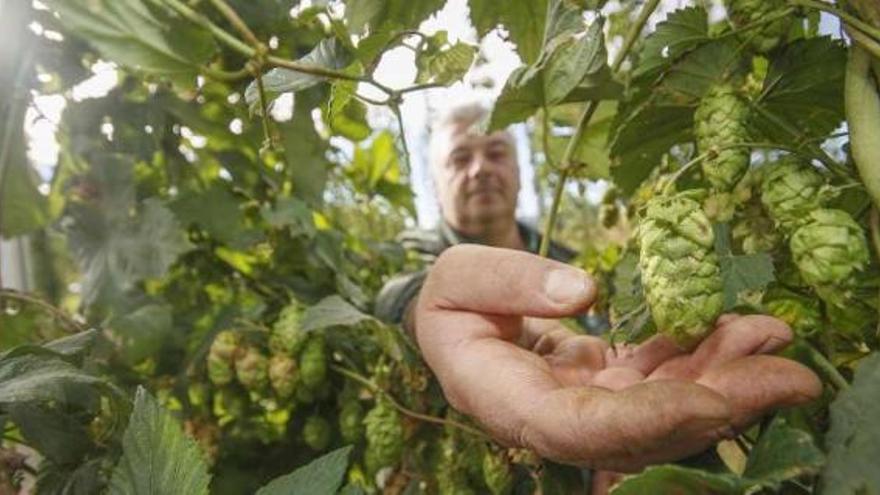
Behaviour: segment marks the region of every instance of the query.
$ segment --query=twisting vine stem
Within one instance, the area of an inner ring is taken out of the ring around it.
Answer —
[[[569,140],[562,160],[559,178],[555,188],[553,201],[548,219],[544,229],[539,254],[544,257],[548,255],[552,234],[554,229],[566,182],[570,174],[574,169],[572,161],[580,141],[599,105],[599,99],[594,99],[589,102],[579,120],[574,133]],[[638,39],[648,20],[660,3],[660,0],[648,0],[643,7],[637,19],[626,35],[622,48],[615,58],[611,65],[611,72],[617,73]]]
[[[37,307],[59,320],[67,327],[75,332],[81,332],[86,330],[86,327],[78,322],[70,315],[46,301],[36,296],[23,292],[12,289],[0,289],[0,300],[7,299],[32,305]]]
[[[441,425],[454,427],[473,435],[480,437],[484,439],[489,439],[488,435],[481,431],[457,421],[419,413],[407,408],[401,404],[385,390],[367,378],[354,371],[339,365],[330,365],[331,369],[367,387],[374,393],[378,393],[384,395],[389,402],[404,415],[423,421]]]

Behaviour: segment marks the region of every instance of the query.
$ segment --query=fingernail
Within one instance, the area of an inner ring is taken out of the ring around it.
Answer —
[[[549,298],[555,302],[562,304],[585,303],[593,298],[594,286],[587,275],[575,269],[556,269],[547,276],[545,283],[545,292]]]
[[[737,434],[733,427],[729,425],[727,425],[717,430],[716,431],[716,437],[720,440],[730,440],[736,437]]]

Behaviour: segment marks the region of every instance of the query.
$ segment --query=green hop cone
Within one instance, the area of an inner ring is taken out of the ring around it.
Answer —
[[[682,348],[691,348],[711,332],[723,305],[721,272],[714,248],[714,233],[710,222],[697,201],[691,198],[687,192],[671,196],[654,198],[648,203],[645,215],[639,227],[640,255],[639,263],[646,298],[658,331],[670,337]]]
[[[243,418],[247,408],[247,401],[245,397],[233,390],[227,389],[217,389],[213,395],[212,411],[215,417],[217,417],[221,426],[233,420]]]
[[[229,330],[225,330],[218,333],[215,337],[208,352],[206,365],[209,379],[213,384],[220,386],[230,383],[234,377],[234,362],[239,350],[239,345],[240,339],[237,333]]]
[[[306,334],[301,330],[300,325],[302,310],[298,303],[294,301],[282,310],[277,321],[273,326],[269,339],[269,348],[272,353],[280,355],[294,356],[299,352],[306,340]]]
[[[865,267],[869,261],[869,253],[864,231],[846,211],[832,209],[819,209],[810,213],[804,224],[793,233],[790,240],[790,247],[793,258],[805,282],[812,287],[823,300],[837,306],[844,306],[852,291],[852,284],[858,271]]]
[[[364,413],[363,408],[358,400],[347,400],[341,407],[339,415],[339,427],[341,435],[345,442],[350,443],[354,443],[360,440],[363,435],[364,429],[363,423],[364,417]]]
[[[293,397],[296,386],[298,374],[298,369],[296,361],[292,358],[286,355],[276,355],[270,357],[268,371],[269,382],[280,400],[287,400]]]
[[[772,16],[777,15],[786,8],[786,2],[782,0],[725,0],[724,4],[727,10],[729,19],[734,28],[743,28],[753,24],[755,28],[744,31],[742,38],[748,40],[750,46],[758,53],[766,53],[777,47],[784,39],[792,25],[792,15],[782,16],[771,22],[762,24],[761,21],[765,21]]]
[[[502,454],[487,450],[482,462],[482,470],[484,479],[488,487],[493,495],[501,495],[509,492],[513,484],[513,477],[510,464]]]
[[[714,190],[721,192],[728,192],[732,190],[748,170],[750,158],[749,148],[743,147],[729,147],[748,141],[747,119],[749,110],[747,103],[742,100],[730,84],[719,84],[710,88],[703,97],[694,115],[697,146],[701,153],[712,153],[702,163],[703,174]]]
[[[302,350],[299,363],[300,375],[302,382],[309,387],[316,388],[324,382],[327,372],[327,358],[324,340],[320,336],[316,335],[307,340]]]
[[[268,369],[269,365],[269,361],[265,355],[257,348],[253,346],[248,346],[244,350],[235,360],[235,367],[236,377],[245,389],[252,392],[258,393],[264,390],[269,384]]]
[[[381,468],[391,466],[397,463],[403,451],[404,441],[404,431],[400,415],[396,408],[385,398],[379,398],[373,408],[369,411],[364,419],[366,442],[367,440],[368,469],[374,472]]]
[[[824,178],[810,163],[789,155],[780,159],[774,163],[768,164],[761,186],[761,200],[768,213],[773,220],[786,234],[790,234],[805,221],[811,212],[821,207],[823,202]]]
[[[323,451],[329,446],[332,434],[331,425],[327,420],[320,416],[311,416],[307,418],[302,431],[304,442],[312,449],[316,451]]]
[[[461,456],[462,452],[458,443],[454,435],[448,433],[440,442],[440,456],[435,470],[435,474],[437,481],[438,493],[441,495],[470,495],[474,493],[468,484],[468,480],[465,462]],[[481,458],[474,467],[482,468]]]
[[[823,327],[822,316],[818,300],[805,297],[787,290],[775,288],[767,291],[764,295],[762,303],[769,314],[785,322],[801,337],[808,337],[813,335]]]

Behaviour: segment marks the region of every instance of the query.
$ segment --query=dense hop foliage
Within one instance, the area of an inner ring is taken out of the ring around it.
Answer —
[[[442,0],[295,1],[46,0],[0,3],[0,139],[0,235],[30,240],[34,291],[2,290],[0,346],[0,493],[33,486],[36,493],[493,493],[584,493],[583,472],[494,444],[474,423],[451,408],[411,342],[398,329],[370,317],[374,296],[391,274],[421,265],[393,239],[415,215],[400,105],[411,93],[457,82],[480,60],[477,47],[439,32],[419,33],[421,22],[444,6]],[[659,14],[657,0],[621,4],[599,0],[469,0],[470,18],[480,38],[498,28],[523,61],[504,85],[486,124],[488,131],[527,121],[532,132],[538,191],[545,191],[545,232],[581,251],[576,262],[596,275],[603,289],[591,321],[610,315],[609,339],[639,341],[658,331],[691,348],[710,332],[721,312],[766,313],[784,319],[798,335],[786,354],[818,371],[827,392],[816,404],[779,412],[740,436],[684,463],[655,466],[623,478],[611,493],[873,493],[880,489],[876,460],[880,454],[878,324],[880,206],[880,9],[873,0],[725,0],[726,16],[714,19],[704,2]],[[36,94],[60,96],[66,104],[58,128],[59,158],[46,190],[28,163],[23,121]],[[384,53],[402,46],[414,53],[417,75],[410,87],[392,89],[373,78]],[[105,96],[81,98],[75,90],[101,61],[117,64],[119,81]],[[566,186],[601,178],[611,183],[600,205],[593,205]],[[826,24],[838,20],[846,40],[819,34],[821,10]],[[392,128],[373,128],[367,114],[383,108]]]

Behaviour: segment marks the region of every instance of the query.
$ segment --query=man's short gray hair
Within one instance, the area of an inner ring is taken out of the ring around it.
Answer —
[[[457,104],[446,110],[435,119],[431,128],[430,145],[429,143],[430,161],[432,168],[438,165],[440,161],[446,160],[445,154],[451,151],[447,149],[449,136],[452,132],[478,125],[485,119],[489,118],[490,109],[478,102],[468,102],[461,104]]]

